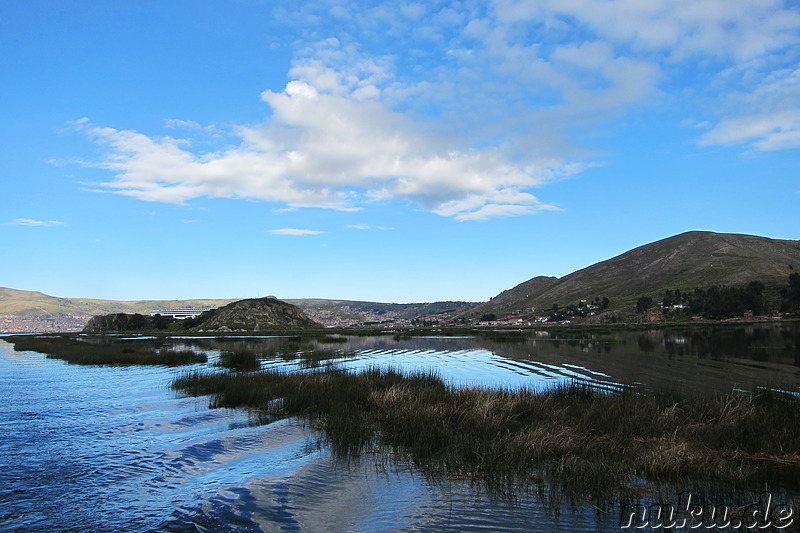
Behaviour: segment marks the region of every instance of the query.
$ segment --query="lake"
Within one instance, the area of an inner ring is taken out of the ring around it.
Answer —
[[[208,363],[186,367],[115,367],[70,365],[34,352],[18,352],[0,338],[0,482],[0,531],[619,531],[620,509],[599,509],[586,502],[572,502],[555,509],[533,493],[502,497],[477,484],[457,479],[428,479],[410,467],[373,457],[345,460],[332,456],[316,433],[298,420],[288,419],[267,423],[243,410],[208,408],[209,398],[184,397],[168,388],[172,380],[193,368],[224,369],[214,366],[223,352],[257,353],[262,367],[301,371],[332,365],[356,370],[378,365],[407,370],[434,369],[451,385],[542,389],[565,381],[577,381],[610,390],[633,386],[649,389],[667,388],[708,393],[766,387],[796,395],[800,388],[800,329],[796,323],[745,326],[689,327],[635,331],[582,332],[566,329],[450,335],[419,335],[391,332],[369,335],[226,337],[213,338],[180,336],[164,338],[115,336],[86,339],[90,342],[153,343],[162,348],[198,350],[209,355]]]

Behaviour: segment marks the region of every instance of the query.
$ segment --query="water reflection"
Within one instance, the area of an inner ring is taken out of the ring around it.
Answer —
[[[745,326],[682,327],[634,331],[576,332],[568,330],[504,332],[483,332],[450,336],[399,335],[391,332],[373,335],[332,335],[321,337],[232,337],[202,338],[180,337],[149,341],[168,344],[174,350],[191,349],[205,351],[216,365],[221,354],[251,354],[264,367],[302,370],[332,365],[353,369],[375,366],[392,366],[405,370],[434,369],[453,385],[542,388],[563,380],[574,380],[609,388],[634,384],[651,388],[670,388],[682,391],[698,390],[724,392],[763,386],[792,391],[800,390],[800,329],[797,324],[765,324]]]
[[[4,397],[0,410],[0,531],[618,531],[618,508],[598,510],[585,502],[566,503],[557,514],[536,495],[518,495],[515,500],[499,499],[467,481],[455,479],[431,481],[402,466],[390,463],[381,468],[371,456],[343,464],[320,446],[319,435],[297,420],[276,420],[239,410],[208,409],[208,398],[177,397],[167,386],[183,369],[78,367],[31,352],[17,352],[0,339],[0,384]],[[634,382],[653,388],[665,386],[720,391],[764,385],[783,390],[800,391],[800,330],[796,323],[742,327],[686,328],[576,333],[563,330],[425,337],[393,334],[302,337],[277,336],[209,338],[90,337],[86,341],[146,343],[207,352],[206,369],[228,371],[216,365],[223,353],[251,353],[261,366],[300,371],[326,365],[359,369],[382,364],[407,369],[434,368],[452,384],[537,388],[572,379],[608,387]],[[727,501],[747,503],[745,497],[726,496]]]

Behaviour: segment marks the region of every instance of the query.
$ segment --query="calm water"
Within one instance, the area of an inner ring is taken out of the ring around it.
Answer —
[[[480,488],[458,480],[432,482],[398,466],[378,466],[373,457],[343,464],[318,445],[318,436],[294,419],[261,425],[240,410],[208,409],[208,398],[184,398],[168,389],[169,382],[186,369],[72,366],[34,352],[18,352],[0,339],[0,531],[618,531],[619,514],[600,512],[581,502],[556,514],[534,497],[519,496],[514,502],[489,496]],[[446,337],[351,336],[314,340],[282,337],[202,339],[176,337],[158,342],[207,352],[212,366],[223,351],[251,350],[260,355],[263,365],[301,370],[331,364],[354,369],[383,364],[405,369],[434,368],[451,384],[540,388],[564,380],[580,380],[611,389],[633,383],[643,386],[727,391],[764,386],[790,391],[800,391],[800,352],[797,326],[771,326],[579,335],[552,332]],[[117,337],[116,342],[156,342],[152,339],[124,340]]]

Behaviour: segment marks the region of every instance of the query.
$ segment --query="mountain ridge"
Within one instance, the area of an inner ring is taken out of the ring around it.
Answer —
[[[472,309],[467,314],[473,316],[490,313],[499,314],[531,309],[544,312],[554,305],[563,306],[605,297],[610,298],[612,310],[632,307],[640,296],[660,297],[665,290],[690,290],[720,285],[741,286],[751,281],[759,281],[765,284],[773,301],[777,300],[779,287],[785,284],[794,267],[800,268],[800,241],[774,239],[752,235],[701,231],[689,231],[637,247],[619,255],[586,267],[560,278],[533,278],[501,293],[491,300]],[[537,290],[531,290],[532,282],[539,280]]]
[[[780,287],[785,286],[790,273],[800,268],[800,241],[776,239],[752,235],[703,231],[689,231],[640,246],[562,277],[536,276],[482,303],[460,302],[439,302],[406,304],[320,299],[289,299],[283,300],[299,307],[313,320],[327,326],[377,325],[382,324],[403,326],[455,316],[472,319],[487,315],[546,313],[554,304],[561,306],[576,305],[582,300],[593,302],[609,298],[608,310],[629,312],[635,308],[638,297],[649,296],[658,302],[665,290],[690,290],[722,285],[743,286],[752,281],[764,282],[766,302],[773,311],[780,302]],[[0,287],[0,331],[42,331],[80,330],[91,316],[115,313],[149,313],[153,310],[176,307],[221,307],[238,300],[234,299],[157,300],[120,301],[52,297],[40,292],[19,290]]]
[[[179,307],[219,307],[241,299],[242,298],[224,299],[149,300],[113,300],[82,298],[69,298],[53,296],[37,291],[29,291],[4,287],[0,287],[0,315],[39,316],[58,314],[69,314],[75,316],[91,316],[114,313],[148,313],[154,310]]]
[[[0,287],[0,332],[53,332],[82,330],[92,317],[100,315],[119,314],[148,314],[153,311],[172,308],[191,307],[201,308],[206,307],[218,308],[245,299],[133,300],[125,301],[56,297],[39,292]],[[413,319],[423,319],[466,311],[476,303],[460,301],[410,303],[406,304],[325,299],[285,299],[283,301],[301,308],[311,319],[324,325],[344,327],[362,324],[388,322],[395,320],[409,321]]]

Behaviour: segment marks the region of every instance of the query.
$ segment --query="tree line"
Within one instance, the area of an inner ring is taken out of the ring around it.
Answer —
[[[720,319],[744,316],[748,313],[755,315],[763,315],[769,312],[767,302],[764,294],[765,286],[761,281],[752,281],[742,287],[734,287],[719,285],[706,288],[696,288],[692,291],[666,290],[660,303],[655,302],[651,296],[642,296],[636,302],[636,312],[642,314],[658,305],[662,311],[669,313],[686,313],[711,319]],[[800,310],[800,274],[792,273],[788,278],[788,285],[780,289],[782,300],[780,308],[781,312],[795,312]]]
[[[795,272],[789,275],[788,285],[782,288],[780,292],[782,297],[781,311],[786,312],[793,312],[800,311],[800,274]]]

